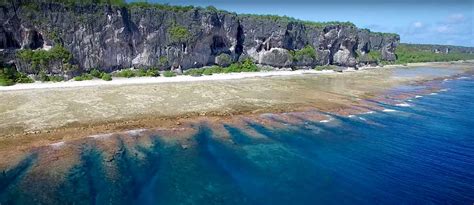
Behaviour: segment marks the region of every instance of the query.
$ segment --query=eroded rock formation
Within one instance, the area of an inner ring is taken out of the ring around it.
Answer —
[[[69,6],[58,3],[36,1],[32,2],[16,0],[0,5],[0,48],[6,61],[15,64],[19,70],[31,73],[30,64],[21,62],[11,54],[23,49],[48,49],[54,46],[63,45],[72,55],[71,63],[78,65],[79,72],[97,68],[108,71],[132,67],[157,67],[162,69],[177,68],[185,69],[215,64],[226,65],[230,62],[224,62],[229,56],[231,63],[250,56],[254,62],[277,67],[311,67],[330,64],[345,66],[355,66],[359,63],[365,63],[358,57],[370,52],[380,52],[382,60],[395,60],[394,51],[399,41],[399,35],[375,33],[349,25],[341,24],[314,26],[301,21],[287,21],[255,16],[240,16],[233,13],[196,8],[183,11],[168,10],[152,7],[97,5]],[[295,60],[291,51],[299,50],[309,45],[314,48],[316,55],[312,57],[305,57]],[[49,72],[59,72],[53,68],[42,68]],[[220,58],[224,53],[226,59]]]

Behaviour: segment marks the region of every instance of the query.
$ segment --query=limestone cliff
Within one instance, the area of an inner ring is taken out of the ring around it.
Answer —
[[[80,72],[96,68],[108,71],[132,67],[157,67],[163,69],[185,69],[204,66],[222,62],[223,56],[232,62],[249,57],[256,63],[279,67],[292,67],[296,68],[330,64],[345,66],[355,66],[360,63],[371,63],[362,56],[370,52],[378,52],[382,60],[395,61],[394,51],[399,41],[399,36],[392,34],[374,33],[347,23],[335,23],[317,24],[281,17],[243,15],[212,9],[195,8],[181,9],[165,9],[155,6],[146,6],[79,5],[67,5],[44,0],[36,1],[13,0],[0,4],[0,48],[6,62],[16,65],[19,70],[30,73],[38,72],[38,68],[32,69],[31,63],[23,62],[15,53],[23,49],[49,49],[55,46],[62,46],[72,54],[72,58],[61,63],[75,64],[79,67],[73,71],[62,68],[58,63],[41,68],[47,72],[64,74],[74,72]],[[294,52],[307,47],[314,48],[315,56],[301,56],[295,59]]]

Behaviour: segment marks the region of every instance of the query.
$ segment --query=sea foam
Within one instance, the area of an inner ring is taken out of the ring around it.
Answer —
[[[411,105],[407,103],[398,103],[400,104],[396,104],[396,106],[403,107],[410,107]]]

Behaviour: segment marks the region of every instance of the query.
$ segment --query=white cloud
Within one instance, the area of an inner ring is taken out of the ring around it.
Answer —
[[[413,27],[416,28],[421,28],[425,25],[421,22],[419,21],[417,21],[413,23]]]
[[[453,24],[462,23],[466,21],[466,16],[465,18],[464,14],[458,13],[457,14],[453,14],[447,17],[447,18],[446,22],[449,23]]]
[[[437,32],[442,33],[448,33],[450,29],[449,28],[447,25],[440,25],[442,26],[438,26],[436,29]]]

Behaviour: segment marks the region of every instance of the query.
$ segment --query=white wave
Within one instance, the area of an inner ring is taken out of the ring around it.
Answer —
[[[327,123],[332,121],[334,119],[331,118],[326,120],[322,120],[319,122],[323,123]]]
[[[446,82],[451,80],[450,79],[445,79],[442,81]]]
[[[446,92],[450,89],[441,89],[440,92]]]
[[[133,135],[137,135],[146,130],[147,129],[134,129],[136,130],[131,130],[125,132],[128,134]]]
[[[365,118],[361,117],[359,117],[360,120],[367,121]]]
[[[385,109],[381,111],[385,112],[396,112],[396,110],[390,109]]]
[[[355,117],[355,115],[348,115],[347,117],[351,118]]]
[[[90,138],[99,139],[110,137],[112,134],[111,133],[109,134],[101,134],[93,135],[89,136]]]
[[[407,100],[408,102],[412,102],[412,100],[410,99]]]
[[[364,114],[373,114],[375,112],[373,111],[369,111]]]
[[[429,95],[438,95],[438,93],[432,92],[434,93],[430,93]]]
[[[49,145],[54,148],[59,148],[63,146],[64,144],[65,146],[65,142],[63,141],[59,142],[55,143]]]
[[[468,77],[462,76],[464,77],[459,77],[456,79],[469,79],[469,77]]]
[[[398,103],[400,104],[396,104],[396,106],[403,107],[410,107],[411,105],[407,103]]]
[[[422,98],[424,96],[416,95],[415,98]]]

